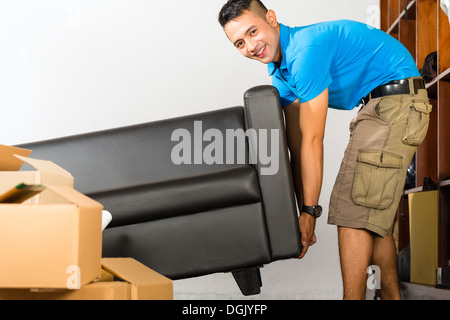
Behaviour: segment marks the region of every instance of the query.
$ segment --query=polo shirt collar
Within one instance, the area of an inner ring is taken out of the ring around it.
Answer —
[[[286,69],[287,65],[286,58],[286,50],[289,44],[290,38],[290,32],[289,27],[279,23],[280,27],[280,44],[283,58],[282,59],[281,63],[276,63],[272,62],[268,64],[268,71],[270,76],[271,76],[275,73],[277,69]]]

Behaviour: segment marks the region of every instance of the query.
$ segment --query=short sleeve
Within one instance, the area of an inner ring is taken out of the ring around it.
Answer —
[[[285,82],[276,75],[272,75],[272,85],[279,91],[280,99],[281,106],[284,108],[296,100],[297,98],[296,94],[289,88]]]
[[[327,46],[319,45],[311,45],[302,49],[295,54],[291,62],[291,72],[292,76],[300,103],[309,101],[315,98],[327,88],[331,84],[332,80],[331,76],[332,54]]]

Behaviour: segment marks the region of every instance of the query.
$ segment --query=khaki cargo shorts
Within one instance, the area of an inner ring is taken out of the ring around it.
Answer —
[[[347,227],[367,229],[383,237],[392,233],[394,219],[404,186],[407,171],[417,147],[424,139],[428,129],[430,114],[432,107],[428,100],[427,91],[420,88],[416,94],[404,94],[387,96],[370,100],[358,113],[350,125],[350,140],[347,148],[331,195],[329,208],[328,223]]]

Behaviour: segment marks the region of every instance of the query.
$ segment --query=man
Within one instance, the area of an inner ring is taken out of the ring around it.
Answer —
[[[362,104],[362,108],[350,125],[350,140],[331,196],[328,223],[337,225],[340,257],[344,290],[344,299],[365,299],[366,271],[369,265],[374,264],[381,269],[381,299],[400,299],[396,267],[396,252],[392,232],[393,221],[404,183],[407,169],[418,145],[425,139],[431,109],[425,88],[414,61],[409,52],[395,39],[381,31],[354,21],[334,21],[292,28],[279,23],[274,11],[268,9],[258,0],[229,0],[223,7],[219,15],[219,21],[232,44],[246,57],[267,64],[274,85],[280,93],[280,101],[286,117],[286,130],[291,156],[294,185],[301,210],[299,221],[303,249],[299,258],[304,257],[310,245],[315,243],[315,220],[320,216],[321,208],[318,203],[321,188],[323,171],[323,140],[328,107],[349,110]]]

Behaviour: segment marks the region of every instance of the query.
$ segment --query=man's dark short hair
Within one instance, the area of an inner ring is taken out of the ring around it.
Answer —
[[[264,4],[259,0],[229,0],[222,8],[219,14],[218,18],[220,25],[224,28],[227,23],[232,20],[240,16],[244,10],[254,11],[253,12],[265,17],[266,12],[268,11]]]

